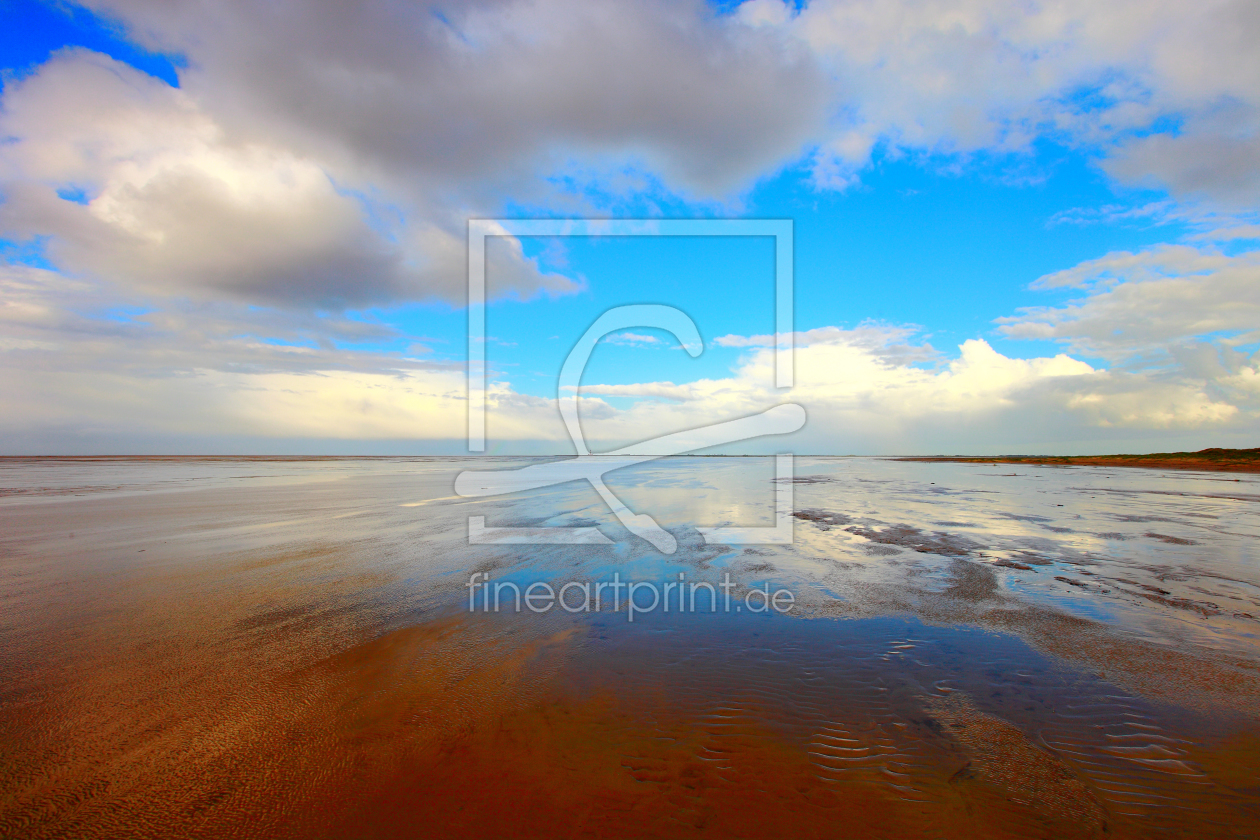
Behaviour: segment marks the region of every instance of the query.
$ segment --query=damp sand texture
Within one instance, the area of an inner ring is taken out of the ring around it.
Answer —
[[[706,545],[697,527],[773,524],[774,459],[674,457],[615,471],[607,483],[636,512],[649,513],[677,539],[678,551],[666,556],[620,527],[592,489],[575,483],[492,499],[458,499],[451,488],[460,469],[524,467],[531,459],[0,459],[0,836],[17,838],[804,837],[1236,837],[1260,834],[1260,476],[1106,467],[920,463],[854,458],[796,458],[791,545]],[[737,597],[761,586],[795,593],[791,611],[612,612],[468,611],[471,574],[516,582],[732,580]],[[499,527],[599,526],[610,545],[469,545],[469,516]]]

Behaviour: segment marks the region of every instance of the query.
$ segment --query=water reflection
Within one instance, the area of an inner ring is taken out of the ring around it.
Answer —
[[[621,528],[589,487],[575,483],[512,498],[460,500],[450,490],[460,459],[3,461],[0,465],[0,692],[5,763],[0,835],[31,837],[208,836],[354,837],[515,835],[688,836],[702,831],[739,836],[1102,836],[1234,836],[1256,822],[1260,771],[1257,541],[1260,490],[1255,479],[1136,470],[904,463],[865,459],[797,459],[792,546],[706,546],[696,527],[772,525],[773,458],[669,458],[609,474],[609,485],[634,511],[649,513],[678,540],[678,552],[665,556]],[[734,579],[741,592],[762,584],[793,589],[798,608],[789,614],[659,612],[627,622],[623,613],[467,613],[470,573],[516,581]],[[604,529],[612,546],[468,546],[467,516],[498,526],[580,525]]]

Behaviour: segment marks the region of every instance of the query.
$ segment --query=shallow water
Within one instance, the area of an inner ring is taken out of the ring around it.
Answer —
[[[773,524],[774,459],[677,457],[609,472],[607,485],[637,513],[648,513],[677,538],[678,552],[666,556],[622,528],[590,487],[577,482],[502,498],[461,499],[451,489],[459,470],[522,467],[533,459],[0,459],[0,730],[4,761],[0,835],[27,837],[184,837],[683,836],[1240,836],[1260,827],[1260,568],[1260,477],[1109,468],[914,463],[852,458],[796,458],[792,545],[706,546],[696,527]],[[602,611],[469,611],[469,574],[501,583],[630,581],[734,583],[731,609],[637,613]],[[469,516],[495,527],[599,526],[612,545],[468,545]],[[791,612],[749,613],[749,591],[764,586],[796,596]]]

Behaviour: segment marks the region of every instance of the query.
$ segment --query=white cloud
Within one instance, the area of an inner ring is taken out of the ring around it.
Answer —
[[[1077,297],[1001,320],[1005,336],[1056,340],[1115,366],[1099,370],[1067,356],[1013,360],[976,338],[944,356],[904,327],[823,328],[797,334],[797,399],[812,412],[801,442],[820,450],[974,449],[1030,441],[1090,441],[1102,434],[1207,429],[1226,435],[1255,425],[1258,362],[1238,351],[1260,326],[1260,253],[1220,249],[1256,236],[1260,69],[1260,7],[1250,0],[1028,0],[815,0],[795,14],[777,0],[756,0],[725,16],[699,0],[488,0],[430,4],[102,0],[147,45],[187,55],[179,90],[86,50],[63,52],[22,80],[6,83],[0,120],[0,235],[43,238],[59,273],[10,266],[1,277],[3,428],[108,426],[180,433],[445,438],[462,435],[464,408],[459,368],[448,362],[333,349],[336,341],[410,340],[384,325],[315,312],[433,298],[459,303],[464,292],[466,219],[499,215],[505,206],[604,210],[622,194],[659,190],[698,199],[725,199],[790,163],[810,158],[819,185],[841,188],[859,180],[875,149],[915,153],[1023,152],[1042,136],[1095,155],[1117,180],[1169,188],[1174,200],[1096,213],[1099,219],[1187,220],[1192,198],[1197,242],[1108,255],[1039,279],[1036,288]],[[772,336],[722,336],[714,345],[746,351],[729,378],[587,387],[583,406],[593,439],[623,442],[763,409],[781,398],[771,378]],[[540,267],[513,238],[491,237],[487,254],[492,297],[574,294],[583,284]],[[564,441],[553,402],[493,388],[491,436]],[[618,410],[599,396],[652,398]]]
[[[597,385],[583,386],[580,390],[583,395],[593,395],[623,397],[648,397],[682,401],[698,398],[703,392],[695,386],[687,384],[678,385],[671,382],[650,382],[618,385]],[[565,386],[566,390],[577,390],[572,386]]]
[[[1181,193],[1256,202],[1254,154],[1260,121],[1260,14],[1252,0],[1118,0],[1108,3],[1078,0],[814,0],[796,13],[780,0],[745,2],[734,15],[717,15],[701,0],[622,2],[607,0],[486,0],[408,5],[287,2],[269,4],[102,0],[95,5],[121,16],[151,47],[184,50],[192,64],[180,77],[193,96],[230,125],[317,157],[342,160],[379,184],[386,176],[415,190],[540,189],[537,177],[565,170],[602,180],[622,177],[625,165],[642,166],[682,193],[723,197],[814,149],[818,182],[841,187],[851,183],[877,145],[949,153],[1022,150],[1041,135],[1117,155],[1110,169],[1123,180],[1157,182]],[[1177,122],[1179,133],[1144,136],[1161,119]]]
[[[1207,246],[1163,245],[1139,252],[1116,252],[1037,279],[1032,287],[1040,289],[1075,288],[1086,294],[1063,305],[1027,308],[1018,315],[999,319],[1001,333],[1014,338],[1060,340],[1077,352],[1119,360],[1165,351],[1174,346],[1223,333],[1245,333],[1260,338],[1260,250],[1230,255]]]
[[[118,439],[191,436],[220,440],[242,435],[286,439],[309,437],[348,439],[459,439],[466,425],[463,363],[333,348],[331,341],[378,341],[398,336],[393,328],[361,321],[218,304],[184,304],[177,308],[113,310],[116,299],[94,284],[25,265],[0,269],[0,390],[0,437],[58,441],[54,448],[76,438]]]
[[[792,19],[775,12],[776,0],[757,0],[740,8],[742,16],[767,28],[784,29],[803,39],[831,70],[839,91],[831,132],[821,143],[816,165],[819,182],[844,186],[865,165],[876,142],[907,149],[945,152],[1018,151],[1041,135],[1117,155],[1107,168],[1124,181],[1162,185],[1185,197],[1202,196],[1255,207],[1260,195],[1255,163],[1260,115],[1260,58],[1253,46],[1260,38],[1260,10],[1251,0],[1214,0],[1190,5],[1176,0],[1034,0],[1018,4],[985,0],[814,0]],[[1161,117],[1178,122],[1178,134],[1134,135],[1155,125]]]
[[[602,339],[602,343],[647,346],[655,346],[664,345],[664,342],[659,338],[655,336],[630,332],[620,332],[609,335]]]
[[[142,305],[138,299],[123,299],[98,284],[27,266],[0,266],[0,332],[7,341],[2,365],[17,368],[36,383],[43,375],[79,372],[92,376],[112,371],[120,375],[159,379],[178,379],[195,370],[244,371],[263,373],[334,369],[367,371],[420,369],[463,370],[463,363],[423,358],[425,346],[411,342],[409,357],[363,351],[340,351],[334,344],[406,342],[410,337],[390,326],[372,321],[329,316],[319,317],[301,311],[264,309],[221,303],[176,302],[160,309]]]
[[[322,339],[379,340],[392,334],[387,327],[293,313],[255,312],[216,305],[138,312],[126,317],[90,314],[101,298],[97,286],[39,269],[12,267],[0,276],[0,385],[7,397],[0,408],[0,432],[11,437],[39,435],[231,438],[461,441],[466,421],[463,364],[331,348]],[[686,383],[661,382],[583,386],[581,408],[587,440],[607,448],[761,411],[787,398],[806,406],[810,423],[791,440],[754,441],[745,451],[854,452],[1009,451],[1030,446],[1103,449],[1120,434],[1148,442],[1162,434],[1212,432],[1216,441],[1244,433],[1254,422],[1260,395],[1260,365],[1243,357],[1213,368],[1214,355],[1188,349],[1179,374],[1103,371],[1065,355],[1027,360],[1005,357],[979,338],[968,341],[948,360],[915,344],[908,328],[866,326],[853,330],[826,328],[797,335],[796,386],[788,395],[774,387],[774,348],[761,337],[727,340],[746,351],[729,376]],[[492,441],[565,453],[570,447],[553,399],[522,395],[502,381],[490,383],[487,430]],[[623,409],[604,401],[611,396],[644,398]],[[285,335],[286,345],[265,339]],[[930,355],[935,367],[916,361]]]
[[[799,452],[1000,452],[1032,445],[1054,449],[1073,445],[1107,449],[1105,442],[1126,435],[1146,440],[1189,431],[1236,435],[1255,419],[1255,397],[1236,405],[1211,394],[1205,385],[1192,379],[1101,370],[1063,354],[1048,358],[1020,359],[1006,357],[978,338],[963,343],[956,358],[934,369],[886,359],[870,327],[852,331],[830,328],[813,332],[815,339],[799,338],[795,357],[796,385],[787,395],[773,387],[774,351],[765,337],[749,337],[743,345],[752,348],[729,377],[679,384],[669,382],[583,386],[584,406],[594,407],[599,395],[654,397],[621,411],[601,403],[601,411],[583,414],[588,440],[600,440],[608,447],[757,412],[785,399],[804,405],[809,415],[808,426],[788,443],[778,440],[752,442],[752,451],[775,451],[789,445]],[[888,329],[886,342],[905,340],[904,330]]]
[[[186,54],[178,91],[95,53],[63,53],[3,94],[3,192],[0,231],[9,236],[49,236],[49,253],[61,268],[152,291],[332,309],[428,298],[462,300],[465,219],[498,215],[508,197],[516,204],[604,212],[624,193],[660,189],[698,198],[724,198],[810,154],[819,184],[842,188],[859,178],[874,149],[955,154],[1020,151],[1041,136],[1096,152],[1117,179],[1168,186],[1178,196],[1254,208],[1260,203],[1255,155],[1260,128],[1260,13],[1250,0],[1120,0],[1039,0],[1015,5],[988,0],[816,0],[794,14],[778,0],[756,0],[725,16],[699,0],[480,0],[470,3],[366,4],[103,0],[92,5],[120,18],[147,46]],[[492,293],[520,297],[573,293],[582,286],[508,247],[489,274]],[[65,187],[86,191],[87,206],[55,196]],[[1180,126],[1176,133],[1149,133],[1162,119]]]
[[[1221,242],[1228,242],[1236,240],[1260,240],[1260,224],[1232,224],[1227,226],[1217,228],[1192,236],[1191,239]]]
[[[155,294],[234,299],[258,303],[331,309],[433,297],[460,303],[466,284],[465,231],[442,228],[420,218],[392,226],[375,224],[364,201],[341,187],[325,163],[289,149],[230,135],[187,94],[99,54],[77,50],[59,54],[29,79],[6,87],[0,133],[13,139],[4,146],[2,170],[5,201],[0,207],[0,234],[22,238],[49,235],[48,254],[62,269]],[[572,293],[581,285],[560,275],[543,272],[513,238],[499,236],[489,240],[487,274],[491,296]],[[86,194],[86,203],[60,198],[57,191],[71,188]]]
[[[181,78],[188,89],[231,122],[325,155],[344,155],[365,169],[397,178],[415,191],[456,189],[462,194],[513,184],[519,188],[542,169],[563,167],[569,159],[636,159],[688,189],[725,193],[795,155],[822,124],[826,91],[825,78],[806,50],[779,32],[752,30],[734,19],[716,16],[701,0],[647,0],[630,4],[607,0],[481,0],[474,2],[336,4],[293,0],[264,6],[252,2],[180,3],[124,0],[94,4],[128,20],[134,33],[152,45],[186,51],[193,65]]]
[[[911,339],[917,334],[919,328],[909,325],[889,325],[876,322],[865,322],[850,330],[835,327],[824,327],[790,334],[791,345],[796,347],[831,344],[861,347],[886,364],[909,364],[919,362],[932,362],[940,359],[940,354],[928,343],[912,343]],[[772,347],[776,345],[776,336],[767,334],[750,336],[727,335],[714,339],[714,346],[737,348]]]

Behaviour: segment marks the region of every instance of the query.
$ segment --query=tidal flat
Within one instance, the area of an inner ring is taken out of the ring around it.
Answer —
[[[634,513],[651,515],[678,543],[668,555],[623,528],[591,486],[577,482],[490,498],[460,498],[452,488],[461,470],[518,469],[542,458],[0,458],[0,836],[30,838],[691,837],[1238,837],[1260,833],[1260,475],[1108,467],[906,462],[871,458],[796,457],[788,544],[708,544],[699,528],[774,525],[777,482],[773,457],[670,457],[608,472],[607,485]],[[484,608],[470,577],[498,584],[636,582],[733,583],[731,604],[629,613],[606,602],[598,610]],[[608,544],[469,544],[470,516],[493,528],[599,527]],[[790,610],[748,610],[753,590],[792,592]]]

